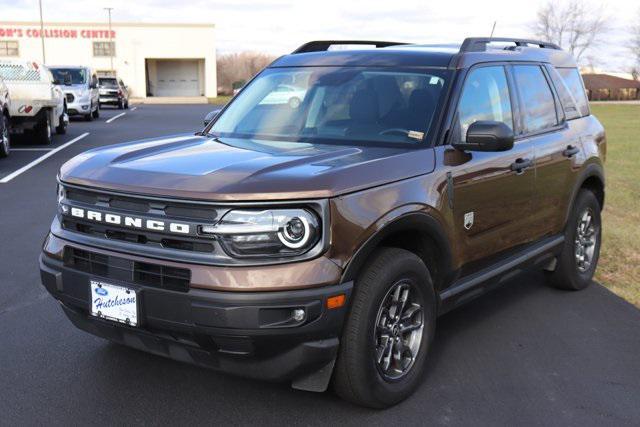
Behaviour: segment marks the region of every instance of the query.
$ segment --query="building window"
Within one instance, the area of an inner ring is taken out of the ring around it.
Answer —
[[[93,42],[93,57],[106,57],[115,56],[115,42]]]
[[[0,40],[0,56],[9,57],[15,57],[19,56],[19,46],[18,41],[12,40]]]

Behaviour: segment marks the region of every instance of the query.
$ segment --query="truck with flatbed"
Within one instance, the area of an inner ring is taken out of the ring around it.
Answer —
[[[68,118],[66,111],[66,102],[64,94],[60,88],[56,86],[54,79],[49,69],[35,61],[9,60],[0,60],[0,74],[9,90],[12,101],[9,113],[10,119],[10,134],[21,134],[30,133],[37,143],[48,145],[52,142],[52,135],[54,131],[58,134],[66,133]]]

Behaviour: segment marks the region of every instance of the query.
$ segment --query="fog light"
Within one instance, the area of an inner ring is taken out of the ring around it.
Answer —
[[[293,320],[297,321],[295,322],[300,322],[304,320],[305,318],[305,310],[303,309],[294,309],[292,313]]]

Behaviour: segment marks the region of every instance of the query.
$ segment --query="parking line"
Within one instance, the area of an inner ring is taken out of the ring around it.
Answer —
[[[49,151],[53,150],[53,148],[11,148],[11,151]]]
[[[137,108],[138,107],[133,107],[132,106],[131,111],[135,111]]]
[[[106,123],[110,123],[120,117],[125,115],[126,113],[124,112],[122,113],[121,113],[107,120],[106,119]]]
[[[90,134],[89,132],[86,132],[81,135],[62,145],[48,152],[30,163],[15,171],[1,179],[0,178],[0,183],[7,183],[16,177],[33,167],[37,165],[59,151],[84,138]]]

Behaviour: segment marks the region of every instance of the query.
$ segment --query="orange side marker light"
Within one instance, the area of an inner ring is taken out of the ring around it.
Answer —
[[[334,309],[342,307],[345,304],[346,300],[346,295],[344,294],[339,294],[341,295],[336,295],[328,298],[326,304],[327,308],[330,309]]]

